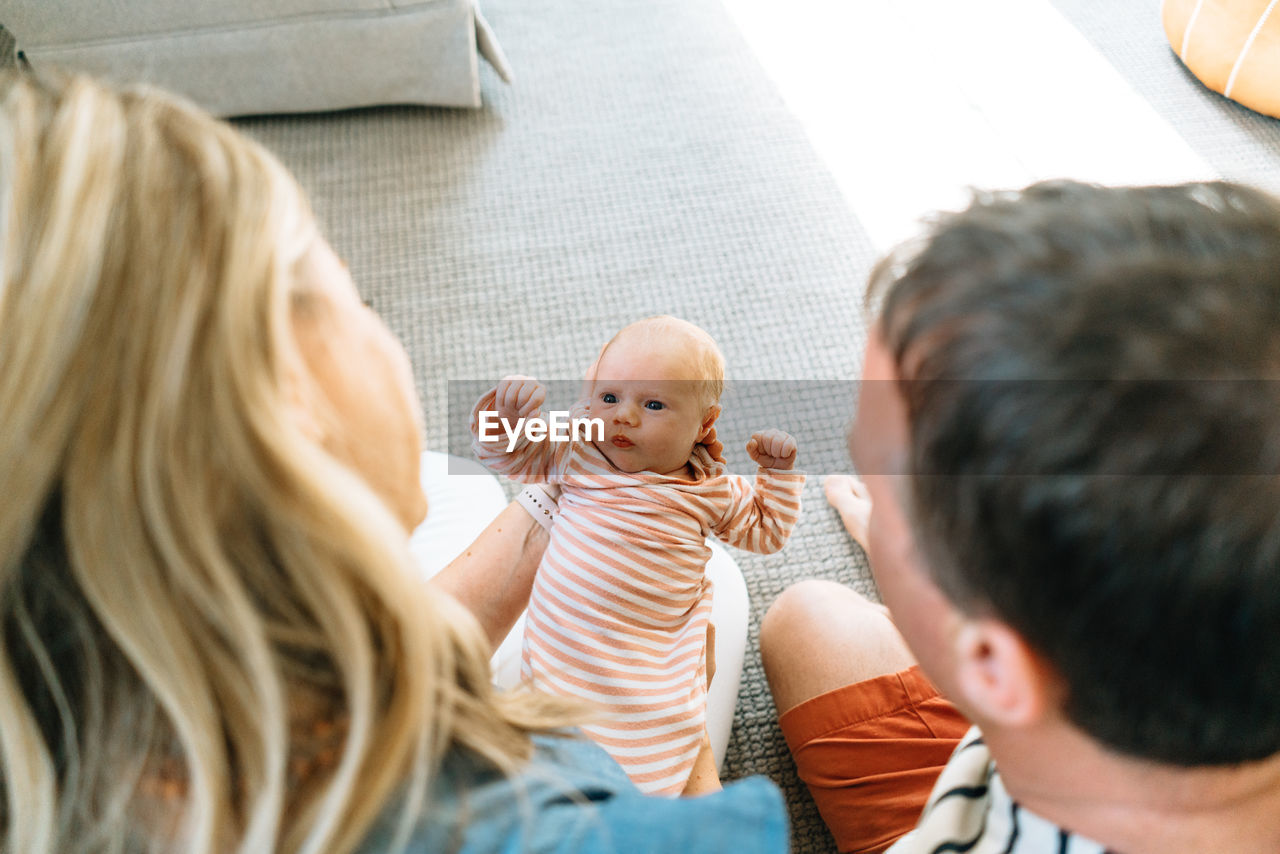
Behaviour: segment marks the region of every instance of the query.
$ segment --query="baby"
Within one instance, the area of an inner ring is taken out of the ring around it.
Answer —
[[[522,653],[522,676],[540,689],[590,700],[604,707],[606,718],[582,728],[614,757],[643,792],[672,795],[719,786],[705,733],[708,628],[712,591],[704,570],[711,552],[704,538],[711,533],[732,545],[765,554],[780,550],[798,520],[803,474],[790,472],[798,450],[793,437],[776,430],[753,434],[746,451],[759,466],[755,488],[742,476],[727,474],[715,433],[724,369],[722,355],[708,333],[683,320],[663,315],[628,325],[602,349],[574,415],[602,420],[605,434],[564,442],[517,440],[479,441],[479,412],[494,411],[511,423],[537,414],[547,395],[536,379],[508,376],[478,402],[472,415],[473,449],[488,467],[517,480],[560,484],[559,511],[531,593]]]

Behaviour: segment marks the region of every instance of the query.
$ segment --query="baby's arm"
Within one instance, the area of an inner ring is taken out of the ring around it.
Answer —
[[[477,402],[471,415],[472,448],[478,459],[492,470],[522,482],[545,482],[556,472],[558,461],[568,449],[568,443],[547,441],[530,441],[518,426],[520,420],[537,417],[546,398],[546,388],[534,378],[520,375],[511,375],[504,378]]]
[[[789,471],[796,461],[797,447],[794,438],[782,431],[771,430],[754,434],[747,446],[748,453],[759,466],[755,489],[741,476],[729,476],[729,507],[712,531],[728,544],[756,553],[769,554],[781,549],[798,521],[800,510],[800,495],[804,481],[803,473]]]

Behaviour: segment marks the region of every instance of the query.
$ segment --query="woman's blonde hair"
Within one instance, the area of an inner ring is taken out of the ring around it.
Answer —
[[[403,528],[364,482],[307,436],[289,407],[289,366],[299,359],[291,326],[296,267],[317,236],[301,190],[275,159],[231,128],[178,100],[147,90],[115,91],[84,78],[43,80],[24,75],[0,82],[0,541],[0,813],[5,853],[133,850],[350,852],[398,794],[404,794],[406,830],[446,749],[460,745],[510,773],[531,750],[529,733],[554,721],[549,707],[492,693],[487,645],[470,614],[446,596],[432,596],[409,567]],[[335,753],[301,784],[290,776],[310,724],[340,723]]]

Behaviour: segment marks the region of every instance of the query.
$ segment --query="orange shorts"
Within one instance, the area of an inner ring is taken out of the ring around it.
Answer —
[[[806,783],[840,851],[867,854],[882,851],[914,827],[939,773],[970,724],[943,698],[916,666],[908,670],[845,686],[806,701],[780,715],[780,725],[797,766],[799,777]]]

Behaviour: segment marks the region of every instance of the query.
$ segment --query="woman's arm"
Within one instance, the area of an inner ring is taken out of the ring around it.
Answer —
[[[495,649],[503,640],[527,605],[536,571],[549,539],[547,530],[531,516],[529,511],[516,502],[511,502],[463,553],[432,578],[430,583],[447,592],[472,611]]]

